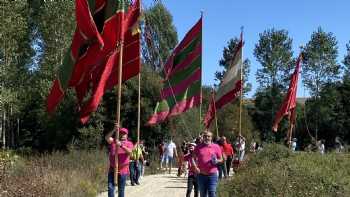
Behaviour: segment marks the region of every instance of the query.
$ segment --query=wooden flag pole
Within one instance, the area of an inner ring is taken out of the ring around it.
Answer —
[[[122,77],[123,57],[123,41],[124,40],[120,41],[119,50],[120,48],[119,60],[118,79],[117,104],[117,117],[116,121],[117,125],[116,132],[116,136],[115,140],[119,139],[120,120],[121,96]],[[118,146],[116,145],[115,163],[114,180],[115,185],[118,185]]]
[[[140,120],[141,106],[140,101],[141,103],[141,86],[140,88],[141,84],[141,69],[140,67],[140,71],[138,75],[138,118],[137,122],[138,120],[137,125],[137,144],[139,144],[140,140]]]
[[[202,90],[202,78],[201,80],[200,95],[200,99],[199,114],[199,126],[200,130],[202,129],[202,95],[203,97]],[[204,12],[205,11],[201,10],[202,26],[203,29],[203,18]],[[201,131],[198,131],[199,133],[198,132],[198,136]],[[202,72],[202,68],[201,67],[201,72]],[[202,51],[203,49],[203,45],[202,47]],[[203,51],[201,53],[202,55],[203,53]],[[202,57],[202,56],[201,54],[201,59]],[[201,74],[202,77],[202,73]],[[202,39],[203,41],[203,38]]]
[[[243,58],[243,47],[242,45],[241,56],[241,61],[240,66],[241,66],[240,70],[241,70],[240,74],[240,78],[242,86],[241,88],[240,95],[240,99],[239,116],[239,136],[241,136],[242,132],[242,110],[243,94],[243,88],[244,84],[243,79],[243,61],[244,63]],[[242,25],[241,30],[241,41],[243,45],[243,31],[244,27]]]
[[[139,60],[139,66],[138,83],[138,114],[137,131],[137,143],[139,146],[140,138],[140,122],[141,106],[141,102],[140,104],[141,100],[141,64]],[[141,1],[141,0],[139,2],[139,7],[141,15],[142,17]],[[141,36],[139,36],[139,39],[141,39]]]
[[[215,101],[215,91],[213,87],[212,92],[212,97],[214,108],[214,112],[215,122],[216,132],[216,136],[219,137],[218,125],[217,118],[216,108]]]

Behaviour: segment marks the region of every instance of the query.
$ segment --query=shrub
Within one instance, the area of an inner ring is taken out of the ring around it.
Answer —
[[[297,153],[293,154],[284,148],[277,145],[269,145],[265,147],[263,152],[258,153],[256,157],[251,159],[246,168],[234,175],[233,179],[219,183],[218,196],[222,197],[235,196],[284,196],[288,197],[301,196],[350,196],[350,163],[350,158],[348,154],[331,154],[321,155],[317,153]]]

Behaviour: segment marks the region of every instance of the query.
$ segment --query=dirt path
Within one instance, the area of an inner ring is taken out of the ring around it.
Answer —
[[[175,168],[172,174],[159,174],[146,176],[141,179],[141,184],[136,186],[130,186],[130,184],[126,186],[126,191],[125,196],[128,197],[141,197],[139,196],[146,197],[184,197],[186,193],[187,183],[187,179],[183,177],[177,177],[175,174]],[[107,192],[103,192],[96,197],[106,197],[108,196]],[[131,183],[128,180],[127,183]]]

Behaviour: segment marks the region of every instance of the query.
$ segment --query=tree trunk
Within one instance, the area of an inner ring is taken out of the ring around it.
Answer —
[[[10,108],[10,112],[9,123],[10,134],[11,138],[10,140],[11,142],[10,147],[13,148],[14,148],[15,140],[15,131],[13,127],[14,127],[13,120],[13,107],[11,104]]]
[[[19,136],[20,124],[20,120],[21,119],[17,118],[17,129],[16,142],[16,147],[18,147],[19,143]]]
[[[6,110],[4,109],[3,113],[2,128],[2,135],[3,133],[2,138],[3,149],[7,148],[6,147]]]
[[[0,132],[1,142],[2,142],[3,128],[2,114],[2,111],[0,111]],[[1,148],[3,148],[2,146]]]

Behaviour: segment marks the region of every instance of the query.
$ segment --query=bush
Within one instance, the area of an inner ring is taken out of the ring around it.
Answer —
[[[350,163],[350,158],[348,154],[331,154],[321,155],[317,153],[298,153],[292,154],[286,149],[278,145],[267,145],[265,149],[249,162],[247,167],[235,175],[233,179],[220,183],[218,191],[218,196],[222,197],[235,196],[240,196],[244,197],[251,196],[284,196],[288,197],[301,196],[350,196]]]

